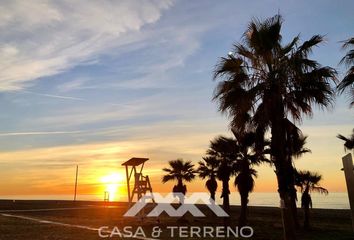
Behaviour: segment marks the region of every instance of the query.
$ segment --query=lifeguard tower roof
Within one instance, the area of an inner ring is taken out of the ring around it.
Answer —
[[[150,159],[148,158],[140,158],[134,157],[132,158],[127,161],[123,163],[122,162],[122,166],[137,166],[147,161],[148,160]]]

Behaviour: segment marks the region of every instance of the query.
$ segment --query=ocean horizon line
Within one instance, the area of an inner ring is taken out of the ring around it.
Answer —
[[[320,209],[350,209],[349,204],[348,196],[346,192],[330,192],[327,196],[323,196],[319,194],[313,193],[312,196],[313,208]],[[73,201],[73,194],[44,194],[40,195],[36,194],[27,194],[22,195],[0,195],[0,200],[28,200],[28,201],[42,200]],[[249,206],[279,207],[280,203],[279,196],[277,192],[255,192],[250,194],[249,202]],[[77,194],[77,201],[96,201],[103,202],[104,200],[103,195],[93,194]],[[230,194],[230,205],[240,206],[240,199],[239,194]],[[109,202],[127,202],[127,196],[120,196],[113,199]],[[297,205],[301,208],[301,194],[299,193],[297,194],[298,200]],[[222,198],[218,197],[216,199],[216,203],[222,204]]]

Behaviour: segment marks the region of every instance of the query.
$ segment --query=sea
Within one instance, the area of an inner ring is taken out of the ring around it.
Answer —
[[[348,195],[346,192],[334,192],[327,195],[318,194],[313,192],[312,197],[313,208],[324,209],[350,209]],[[255,192],[250,194],[249,199],[249,206],[258,206],[279,207],[280,203],[278,194],[270,192]],[[73,195],[6,195],[0,195],[0,199],[13,200],[73,200]],[[77,200],[88,201],[102,201],[104,200],[103,196],[97,195],[77,195]],[[239,195],[236,191],[235,193],[230,194],[230,203],[233,205],[240,205],[240,199]],[[221,205],[222,199],[220,197],[220,193],[217,193],[217,197],[216,202]],[[120,196],[114,201],[126,201],[125,196]],[[298,207],[302,206],[301,205],[300,201],[302,196],[298,193]]]

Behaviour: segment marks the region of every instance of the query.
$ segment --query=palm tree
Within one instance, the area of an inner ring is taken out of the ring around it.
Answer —
[[[186,185],[183,184],[183,181],[190,182],[195,178],[196,171],[194,170],[194,166],[191,161],[186,161],[186,162],[182,159],[178,159],[176,160],[172,160],[168,162],[170,166],[170,168],[163,168],[163,172],[164,171],[168,173],[162,177],[162,182],[165,183],[169,181],[177,181],[177,186],[176,184],[173,188],[173,192],[176,193],[181,193],[185,195],[187,191]],[[180,198],[181,203],[183,202],[183,198]]]
[[[270,127],[271,135],[271,156],[276,169],[279,195],[284,205],[282,209],[284,218],[284,233],[285,239],[296,239],[291,207],[291,196],[293,189],[293,168],[291,162],[287,159],[285,149],[286,135],[283,120],[289,116],[300,122],[303,114],[312,115],[312,108],[314,104],[324,107],[331,105],[334,95],[330,82],[335,80],[336,71],[329,67],[323,67],[317,62],[308,58],[313,48],[323,41],[323,37],[319,35],[313,36],[310,40],[300,43],[298,35],[289,43],[283,44],[280,32],[283,20],[279,14],[262,22],[256,19],[252,20],[243,36],[243,43],[235,44],[233,53],[221,59],[216,68],[214,78],[222,78],[215,90],[214,100],[218,100],[220,112],[227,114],[231,119],[231,126],[236,129],[243,130],[255,126],[257,134],[264,134]]]
[[[264,151],[257,151],[260,149],[256,149],[256,134],[252,132],[241,133],[233,132],[236,138],[236,142],[239,151],[238,156],[233,166],[236,175],[235,182],[234,182],[240,194],[241,200],[241,210],[239,218],[239,226],[245,226],[247,222],[247,209],[249,193],[253,191],[255,183],[254,178],[258,177],[257,176],[257,171],[252,166],[258,165],[264,162],[270,162],[264,155]]]
[[[302,207],[304,210],[304,228],[309,230],[310,226],[310,214],[309,210],[311,206],[312,209],[312,201],[310,193],[313,192],[317,192],[323,194],[328,194],[328,190],[320,186],[319,184],[322,179],[322,177],[320,174],[308,171],[301,171],[297,172],[297,178],[298,180],[297,184],[299,187],[302,193],[301,203]]]
[[[354,107],[354,37],[353,37],[344,42],[342,48],[345,49],[351,48],[345,56],[341,59],[340,64],[344,64],[345,65],[349,68],[345,76],[342,81],[341,81],[337,87],[338,91],[342,94],[346,89],[348,93],[350,100],[350,105]]]
[[[199,177],[203,179],[208,178],[206,182],[206,187],[210,193],[210,198],[215,201],[215,195],[218,185],[216,180],[217,170],[220,164],[220,161],[214,157],[204,157],[203,160],[198,163],[199,165],[197,172],[199,173]]]
[[[230,214],[230,205],[229,196],[230,192],[229,185],[230,178],[233,174],[232,164],[235,160],[237,156],[237,147],[235,139],[219,136],[210,142],[210,145],[207,151],[207,158],[213,158],[220,162],[216,174],[217,178],[222,182],[222,189],[221,198],[223,198],[223,207],[226,213]]]
[[[352,133],[348,138],[344,136],[339,134],[338,136],[337,134],[337,138],[341,139],[341,140],[345,141],[344,146],[345,151],[349,150],[353,150],[354,148],[354,130],[353,128]]]

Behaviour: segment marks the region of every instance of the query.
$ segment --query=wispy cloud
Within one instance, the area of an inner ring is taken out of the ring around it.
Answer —
[[[59,1],[36,0],[30,1],[2,1],[0,9],[0,29],[2,33],[0,40],[0,86],[1,90],[12,90],[21,89],[35,79],[53,75],[78,65],[93,62],[98,54],[106,52],[113,47],[125,44],[130,33],[140,30],[143,26],[156,22],[161,16],[162,12],[172,6],[172,1],[147,1],[143,3],[139,1],[89,1],[85,0],[71,1]]]
[[[121,62],[110,61],[110,68],[105,70],[108,74],[104,73],[96,78],[89,74],[76,78],[72,81],[66,82],[57,86],[57,90],[61,92],[67,92],[75,90],[92,90],[97,89],[101,90],[114,89],[124,89],[133,90],[154,88],[158,89],[173,88],[178,87],[179,83],[172,76],[171,71],[177,68],[183,68],[187,59],[197,52],[200,48],[201,36],[213,27],[216,23],[205,24],[202,20],[186,26],[182,23],[176,22],[175,28],[160,26],[156,28],[143,29],[145,30],[135,35],[137,39],[133,41],[127,46],[114,48],[114,50],[107,54],[116,58],[123,54],[120,60],[125,59]]]
[[[5,132],[7,133],[2,132],[2,134],[0,131],[0,137],[15,136],[24,136],[41,135],[49,135],[66,134],[75,134],[82,133],[82,131],[43,131],[39,132],[35,131],[37,132]]]
[[[75,106],[65,109],[60,109],[49,110],[45,116],[39,116],[32,120],[26,121],[26,125],[33,126],[39,124],[45,126],[55,126],[60,128],[77,127],[86,124],[104,124],[108,122],[115,121],[131,120],[130,126],[137,126],[137,123],[132,121],[139,119],[145,119],[146,122],[151,117],[161,119],[157,121],[168,119],[171,120],[171,118],[176,119],[182,118],[191,120],[196,119],[200,120],[209,113],[215,113],[212,109],[203,110],[194,105],[197,100],[200,101],[196,96],[182,92],[178,93],[172,90],[144,97],[140,97],[136,99],[120,103],[108,103],[96,105],[96,103],[86,104],[83,106]],[[205,101],[207,105],[212,107],[212,104],[207,97]],[[198,91],[194,90],[193,93],[198,95]],[[188,104],[191,108],[185,108]],[[144,125],[147,123],[140,123]]]
[[[69,91],[80,89],[84,84],[84,83],[88,81],[88,79],[86,78],[79,78],[71,81],[60,84],[57,88],[60,92],[71,92]]]
[[[50,94],[34,92],[33,91],[21,90],[16,90],[16,92],[18,92],[32,94],[39,96],[54,98],[61,99],[70,100],[74,100],[83,101],[86,99],[81,98],[66,96]]]
[[[105,142],[98,142],[92,143],[41,148],[3,152],[0,152],[0,173],[3,179],[9,179],[5,186],[5,181],[0,182],[0,194],[14,194],[32,192],[48,194],[48,189],[54,194],[61,192],[67,193],[72,190],[60,184],[71,184],[72,180],[71,178],[73,167],[78,163],[80,167],[80,185],[99,183],[99,178],[112,171],[121,172],[123,175],[123,170],[120,166],[120,164],[133,156],[145,156],[151,159],[147,165],[147,172],[152,177],[152,181],[159,182],[161,177],[159,169],[165,166],[166,161],[180,157],[196,161],[200,160],[200,156],[203,154],[208,143],[208,139],[215,134],[215,129],[211,127],[212,123],[207,127],[199,128],[197,133],[192,131],[196,126],[191,123],[175,122],[171,125],[165,124],[162,126],[158,124],[139,128],[121,129],[124,131],[130,131],[130,139]],[[111,134],[114,129],[108,130],[101,134]],[[96,190],[90,189],[85,193],[92,193]],[[25,182],[31,182],[31,187],[24,184]],[[86,190],[81,189],[81,193]],[[32,191],[28,191],[29,187]]]

